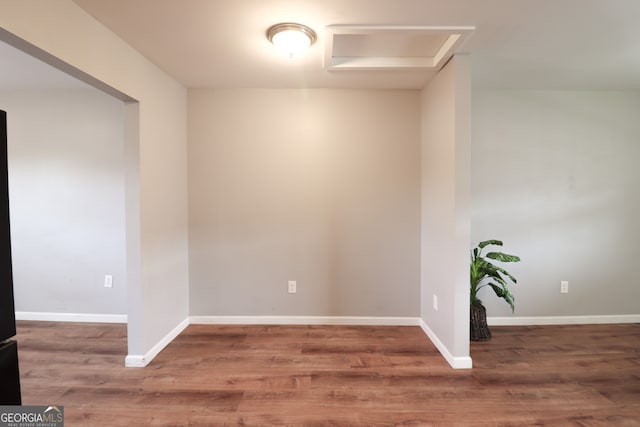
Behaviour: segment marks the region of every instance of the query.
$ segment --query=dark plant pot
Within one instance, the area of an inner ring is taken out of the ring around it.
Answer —
[[[485,307],[481,304],[473,304],[470,309],[470,339],[473,341],[485,341],[491,339],[491,333],[488,327],[486,320],[486,311]]]

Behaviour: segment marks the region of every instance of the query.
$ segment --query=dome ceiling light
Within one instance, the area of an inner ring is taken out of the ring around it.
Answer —
[[[278,49],[288,54],[291,58],[303,52],[316,41],[316,33],[310,28],[304,25],[295,23],[281,23],[270,27],[267,31],[267,37],[272,44]]]

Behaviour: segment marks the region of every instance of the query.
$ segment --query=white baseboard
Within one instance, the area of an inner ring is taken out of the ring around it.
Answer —
[[[542,316],[520,317],[487,317],[487,324],[490,326],[511,326],[556,325],[600,324],[631,323],[640,323],[640,315],[598,315],[594,316]]]
[[[70,322],[108,323],[127,323],[127,315],[101,314],[71,313],[57,313],[35,312],[27,312],[17,311],[15,314],[16,320],[43,321]]]
[[[155,345],[144,355],[127,355],[125,359],[125,367],[145,367],[170,343],[189,325],[189,318],[186,318]]]
[[[190,324],[209,324],[232,325],[364,325],[387,326],[418,326],[420,319],[412,317],[371,317],[349,316],[190,316]]]
[[[453,369],[472,369],[472,360],[470,356],[464,357],[457,357],[452,355],[449,351],[447,347],[442,343],[438,337],[428,326],[422,319],[419,319],[419,325],[425,333],[433,343],[441,354]]]

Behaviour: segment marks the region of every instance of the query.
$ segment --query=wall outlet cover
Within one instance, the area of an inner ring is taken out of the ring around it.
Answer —
[[[567,281],[561,281],[561,287],[560,292],[563,293],[568,293],[569,286],[569,282]]]
[[[297,292],[297,282],[295,281],[288,281],[288,293],[293,294]]]

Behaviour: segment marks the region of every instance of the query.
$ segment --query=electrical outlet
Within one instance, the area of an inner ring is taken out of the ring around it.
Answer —
[[[569,282],[567,281],[561,281],[560,285],[560,292],[563,293],[568,293],[569,291]]]
[[[104,287],[107,288],[112,288],[113,284],[113,276],[111,275],[105,275],[104,278]]]
[[[291,294],[295,294],[297,291],[297,282],[295,281],[288,281],[288,293]]]
[[[437,295],[433,294],[433,306],[434,310],[438,311],[438,299]]]

